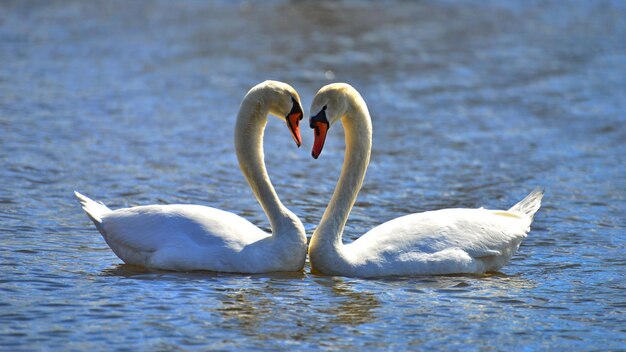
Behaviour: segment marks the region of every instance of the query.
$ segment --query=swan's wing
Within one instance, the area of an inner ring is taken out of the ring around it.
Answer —
[[[212,249],[218,252],[223,252],[227,250],[238,251],[248,244],[269,236],[245,219],[235,214],[213,208],[195,205],[150,205],[116,210],[102,216],[101,231],[104,238],[113,251],[123,260],[127,263],[145,265],[153,253],[167,249],[182,251],[188,248],[196,250],[202,248]]]
[[[397,256],[401,254],[412,253],[432,254],[446,250],[455,249],[460,249],[473,258],[480,258],[508,254],[516,249],[521,241],[528,233],[531,219],[523,214],[506,211],[496,211],[484,209],[447,209],[436,211],[432,211],[404,216],[379,225],[348,246],[361,253],[373,253],[377,256]]]

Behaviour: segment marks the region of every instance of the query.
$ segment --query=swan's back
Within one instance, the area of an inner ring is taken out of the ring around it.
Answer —
[[[352,243],[354,249],[358,248],[371,250],[375,248],[403,251],[435,252],[452,247],[463,248],[475,253],[481,252],[485,249],[494,250],[512,241],[524,239],[530,220],[526,217],[503,211],[495,211],[484,209],[445,209],[408,215],[391,220],[374,228]]]
[[[373,276],[423,274],[469,273],[481,273],[498,270],[508,262],[530,230],[530,226],[535,212],[539,209],[543,192],[536,190],[509,210],[467,209],[447,209],[407,215],[384,223],[374,228],[352,243],[345,246],[345,253],[350,253],[355,267],[361,266],[361,276]]]
[[[220,271],[240,271],[237,266],[254,267],[246,261],[258,259],[256,258],[239,258],[245,247],[253,243],[260,243],[270,236],[245,219],[235,214],[206,206],[194,205],[152,205],[121,209],[96,213],[91,206],[89,215],[114,253],[127,264],[131,264],[157,268],[183,270],[193,270],[202,269]]]
[[[121,209],[108,213],[102,217],[102,226],[110,239],[135,247],[142,246],[144,250],[154,250],[173,242],[180,243],[181,234],[185,234],[184,239],[198,246],[210,246],[225,243],[235,246],[242,246],[251,240],[255,240],[270,235],[263,232],[247,220],[235,214],[211,207],[196,205],[172,204],[174,205],[152,205]]]

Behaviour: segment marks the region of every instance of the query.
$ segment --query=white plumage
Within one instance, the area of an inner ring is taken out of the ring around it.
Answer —
[[[197,205],[153,205],[111,210],[104,205],[75,192],[83,208],[114,253],[126,263],[159,269],[184,271],[195,270],[207,270],[224,272],[255,273],[279,271],[298,271],[302,269],[306,255],[306,237],[301,221],[280,202],[271,184],[264,165],[262,149],[262,136],[269,112],[283,118],[298,111],[301,119],[301,109],[298,95],[292,87],[280,82],[266,81],[252,88],[243,100],[237,120],[235,143],[240,166],[253,191],[269,218],[273,232],[268,234],[238,215],[214,208]],[[298,144],[300,136],[296,127],[294,137]]]
[[[341,238],[346,221],[361,186],[370,157],[372,129],[370,117],[365,103],[357,91],[347,84],[331,84],[321,89],[313,100],[311,111],[318,114],[311,119],[311,127],[317,129],[313,156],[318,157],[325,138],[325,131],[340,118],[345,129],[346,153],[343,169],[335,191],[318,227],[312,237],[309,252],[312,270],[317,273],[359,277],[374,277],[398,275],[429,275],[463,273],[480,274],[490,271],[497,271],[509,261],[529,231],[534,214],[540,207],[543,194],[542,190],[536,190],[508,210],[468,209],[447,209],[407,215],[384,223],[374,228],[350,244],[343,245]]]

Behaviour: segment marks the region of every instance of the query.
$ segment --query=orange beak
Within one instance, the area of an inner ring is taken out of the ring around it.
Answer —
[[[299,121],[303,118],[303,114],[300,112],[296,112],[294,113],[290,113],[287,117],[287,124],[290,130],[292,136],[297,146],[300,147],[302,143],[302,141],[299,126]]]
[[[330,126],[326,116],[326,111],[327,107],[325,105],[320,112],[316,115],[310,118],[310,126],[314,131],[314,143],[312,151],[312,158],[317,159],[321,153],[323,148],[328,130]]]
[[[313,123],[314,135],[315,133],[314,139],[314,143],[312,151],[312,158],[317,159],[321,153],[325,142],[329,125],[328,123],[318,121]]]

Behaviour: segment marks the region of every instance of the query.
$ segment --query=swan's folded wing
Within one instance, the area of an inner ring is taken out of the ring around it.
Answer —
[[[117,210],[106,215],[102,220],[105,240],[118,256],[123,257],[115,250],[120,248],[130,251],[146,254],[156,251],[168,246],[177,246],[184,247],[188,245],[201,246],[220,246],[229,247],[236,250],[267,235],[251,223],[235,214],[213,208],[194,205],[152,205]]]
[[[516,248],[527,233],[530,220],[519,216],[503,216],[504,211],[494,211],[483,209],[447,209],[407,215],[384,223],[373,229],[354,242],[350,246],[362,253],[392,253],[434,253],[451,248],[460,248],[474,258],[494,256],[508,253],[512,247]]]

